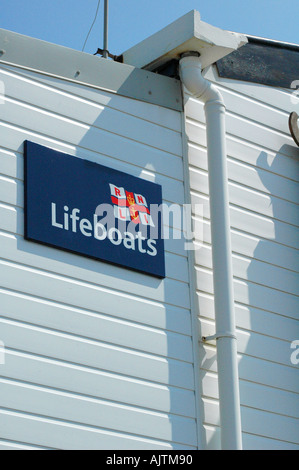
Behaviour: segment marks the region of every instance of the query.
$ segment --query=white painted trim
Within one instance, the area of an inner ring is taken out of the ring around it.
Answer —
[[[0,28],[0,63],[52,77],[57,78],[81,85],[87,85],[93,88],[104,90],[124,96],[180,111],[182,110],[182,103],[180,82],[171,78],[159,75],[124,64],[60,46],[5,30]]]

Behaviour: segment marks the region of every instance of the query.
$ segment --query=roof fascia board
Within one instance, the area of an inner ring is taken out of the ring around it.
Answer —
[[[0,28],[0,64],[16,67],[49,76],[72,82],[81,85],[85,85],[149,103],[179,111],[183,110],[180,82],[174,79],[139,69],[133,66],[116,62],[53,44],[6,30]]]

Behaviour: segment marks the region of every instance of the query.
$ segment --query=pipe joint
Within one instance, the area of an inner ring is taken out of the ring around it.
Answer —
[[[202,72],[202,68],[200,58],[193,55],[184,55],[180,61],[180,74],[182,81],[184,85],[187,89],[190,94],[199,99],[204,103],[214,101],[225,108],[225,106],[223,99],[220,93],[216,87],[210,82],[203,77]]]

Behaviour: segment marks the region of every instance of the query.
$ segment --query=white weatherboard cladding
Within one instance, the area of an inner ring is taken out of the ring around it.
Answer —
[[[183,240],[166,240],[166,280],[161,280],[24,240],[24,226],[23,141],[27,140],[161,184],[165,203],[184,203],[181,120],[180,112],[12,67],[0,66],[0,79],[5,85],[5,104],[0,106],[0,337],[5,346],[5,364],[0,366],[0,449],[60,448],[65,449],[196,449],[198,445],[196,427],[195,387],[187,254],[184,249]]]
[[[291,341],[299,340],[298,263],[298,239],[299,151],[290,135],[288,128],[289,113],[295,110],[290,98],[290,92],[260,85],[219,78],[215,69],[211,68],[205,75],[217,84],[226,104],[227,151],[235,305],[238,346],[243,443],[244,449],[299,449],[299,376],[298,365],[291,363]],[[203,204],[203,239],[196,240],[195,265],[200,336],[207,336],[215,334],[212,253],[210,227],[209,194],[205,120],[203,104],[186,94],[186,129],[188,149],[191,196],[193,204]],[[200,345],[201,367],[202,404],[206,444],[208,449],[217,449],[220,445],[219,404],[215,342]]]

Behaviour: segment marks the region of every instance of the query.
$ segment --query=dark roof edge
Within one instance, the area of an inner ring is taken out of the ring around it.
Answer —
[[[256,37],[254,36],[246,35],[250,43],[260,44],[262,45],[274,47],[282,49],[293,50],[291,51],[299,52],[299,45],[269,39]]]

